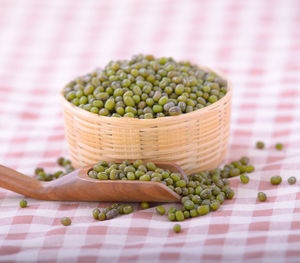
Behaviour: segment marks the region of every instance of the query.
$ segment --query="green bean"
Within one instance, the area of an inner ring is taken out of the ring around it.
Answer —
[[[241,174],[240,177],[241,182],[245,184],[247,184],[249,181],[250,180],[248,176],[244,174]]]
[[[283,144],[281,143],[276,143],[275,148],[278,150],[282,150],[283,148]]]
[[[62,218],[61,219],[61,224],[65,226],[67,226],[71,225],[72,222],[70,218],[68,217],[64,217]]]
[[[276,185],[280,184],[282,181],[282,180],[281,176],[277,175],[279,176],[272,176],[270,180],[271,184]]]
[[[156,208],[156,212],[161,215],[164,215],[166,212],[165,208],[162,206],[157,206]]]
[[[150,205],[149,204],[148,202],[142,202],[141,204],[141,208],[144,209],[148,209]]]
[[[293,184],[295,184],[297,180],[296,177],[292,176],[288,178],[288,183],[292,185]]]
[[[173,230],[176,234],[177,233],[181,232],[181,228],[180,224],[175,224],[173,228]]]
[[[263,149],[265,146],[263,142],[262,141],[258,141],[256,144],[256,148],[259,149]]]
[[[267,197],[265,193],[261,192],[260,191],[257,195],[258,200],[262,202],[265,202],[267,199]]]
[[[27,207],[27,201],[25,200],[21,200],[19,203],[20,207],[23,208]]]

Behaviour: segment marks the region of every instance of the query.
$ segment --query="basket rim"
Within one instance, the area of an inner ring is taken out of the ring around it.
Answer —
[[[200,109],[187,113],[175,116],[167,116],[159,118],[147,119],[142,119],[127,117],[121,117],[119,118],[107,116],[102,116],[96,113],[93,113],[89,111],[85,110],[74,105],[65,98],[62,90],[60,93],[62,104],[67,107],[74,111],[76,111],[82,115],[86,115],[84,116],[89,117],[92,119],[96,119],[101,121],[106,121],[110,120],[111,121],[116,119],[119,122],[134,122],[139,123],[146,122],[151,123],[160,122],[164,120],[169,120],[167,121],[185,119],[188,117],[192,117],[194,115],[203,114],[212,110],[217,107],[225,101],[230,99],[232,95],[232,82],[228,80],[228,79],[224,74],[214,70],[214,71],[207,67],[199,66],[200,68],[209,70],[215,72],[219,75],[226,79],[228,84],[228,90],[224,97],[223,97],[216,102],[210,105]]]

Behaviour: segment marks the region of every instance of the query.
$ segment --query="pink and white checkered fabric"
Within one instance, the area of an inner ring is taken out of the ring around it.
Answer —
[[[172,56],[177,59],[187,59],[226,72],[234,85],[231,137],[228,160],[233,160],[245,155],[249,156],[257,168],[248,185],[240,184],[238,178],[231,180],[237,197],[225,203],[220,210],[209,215],[182,222],[182,234],[174,234],[172,230],[173,223],[155,213],[152,208],[104,222],[92,220],[91,210],[98,205],[104,207],[104,203],[51,202],[28,199],[29,207],[25,209],[17,208],[21,195],[0,189],[0,262],[7,262],[142,262],[273,262],[300,262],[300,19],[300,0],[255,0],[249,1],[227,0],[122,0],[53,0],[49,1],[27,0],[0,0],[0,163],[31,175],[35,166],[42,166],[52,170],[56,157],[67,154],[59,95],[64,84],[74,77],[106,64],[110,59],[127,58],[136,53],[151,53],[157,56]],[[279,173],[283,178],[282,186],[270,186],[269,177]],[[268,196],[268,201],[264,203],[256,202],[257,191],[264,191]],[[60,218],[64,216],[71,216],[73,223],[68,227],[61,226]],[[263,140],[267,146],[265,150],[256,150],[254,146],[257,140]],[[291,186],[285,180],[292,175],[298,178],[298,184]],[[282,142],[285,146],[283,151],[274,150],[275,142]]]

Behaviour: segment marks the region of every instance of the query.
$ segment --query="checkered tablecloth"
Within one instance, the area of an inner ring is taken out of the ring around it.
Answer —
[[[136,53],[151,53],[157,56],[172,56],[177,59],[187,59],[225,72],[233,82],[234,87],[230,142],[228,160],[234,160],[244,155],[248,155],[257,168],[248,185],[241,184],[237,178],[231,180],[236,193],[235,199],[225,202],[217,212],[182,222],[182,233],[174,234],[172,230],[173,223],[155,213],[155,208],[139,210],[132,214],[101,222],[91,218],[91,211],[95,206],[106,207],[106,203],[51,202],[28,199],[29,206],[25,209],[19,208],[20,195],[0,188],[0,262],[7,262],[128,262],[253,262],[257,263],[300,262],[300,17],[300,1],[296,0],[227,0],[100,0],[50,0],[46,1],[30,0],[0,0],[0,163],[18,170],[26,174],[32,174],[35,167],[42,166],[50,171],[55,169],[55,159],[61,155],[67,155],[59,93],[65,83],[74,77],[106,64],[110,59],[127,58]],[[276,188],[269,183],[270,176],[279,174],[283,177],[283,183]],[[268,201],[264,203],[256,202],[257,191],[264,191],[268,196]],[[62,216],[72,217],[72,225],[66,228],[59,223]],[[254,146],[257,139],[266,142],[266,150],[256,150]],[[296,185],[291,186],[285,181],[290,175],[299,179]],[[273,146],[277,141],[284,144],[283,151],[276,151]]]

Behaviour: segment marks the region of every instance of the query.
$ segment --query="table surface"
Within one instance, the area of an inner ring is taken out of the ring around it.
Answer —
[[[127,58],[136,53],[151,53],[157,56],[172,56],[177,59],[187,59],[225,72],[233,82],[233,102],[228,162],[244,155],[249,156],[256,167],[249,184],[242,185],[237,177],[231,180],[237,196],[232,200],[226,201],[220,210],[205,216],[182,222],[182,233],[176,234],[171,230],[174,223],[156,214],[154,207],[144,210],[137,209],[135,213],[104,222],[92,220],[91,211],[95,206],[106,207],[106,203],[51,202],[28,199],[29,207],[23,210],[17,206],[22,196],[0,189],[0,262],[152,262],[300,262],[300,256],[300,21],[300,0],[275,1],[195,0],[151,0],[99,1],[60,0],[42,1],[34,0],[18,1],[0,0],[0,163],[30,175],[35,167],[44,166],[50,171],[55,169],[55,159],[61,155],[67,155],[59,93],[65,83],[76,76],[105,65],[110,59]],[[283,177],[283,183],[276,188],[269,183],[270,176],[279,174]],[[268,202],[258,204],[256,196],[258,191],[264,191],[268,196]],[[71,216],[73,225],[65,227],[59,223],[62,216]],[[266,143],[265,150],[257,150],[254,146],[259,139]],[[299,181],[291,187],[287,182],[288,176],[295,176]],[[281,152],[274,149],[275,142],[283,142],[284,148]]]

